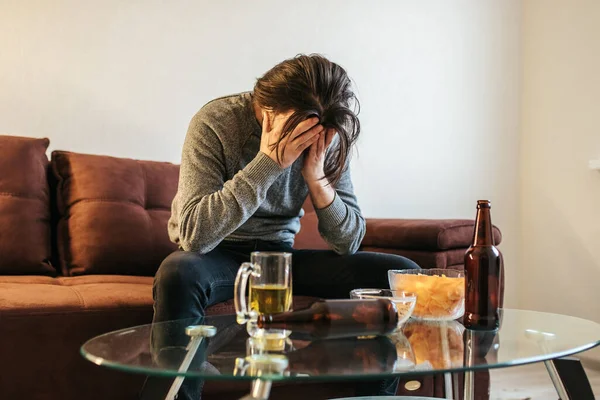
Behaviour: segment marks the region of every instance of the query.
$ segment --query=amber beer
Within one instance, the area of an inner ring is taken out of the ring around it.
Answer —
[[[249,296],[250,302],[250,309],[256,311],[261,314],[274,314],[290,310],[292,298],[291,293],[292,292],[291,287],[286,285],[270,284],[255,284],[251,283]]]
[[[257,326],[262,329],[281,329],[290,330],[296,333],[306,334],[314,338],[336,338],[366,335],[384,335],[396,329],[398,318],[396,306],[390,301],[386,299],[376,299],[370,300],[361,299],[357,300],[328,300],[315,302],[311,307],[301,310],[276,314],[258,314]]]
[[[473,243],[465,253],[465,271],[466,277],[465,282],[466,290],[464,324],[466,328],[476,330],[493,330],[499,327],[500,319],[499,310],[500,312],[504,276],[502,255],[495,246],[493,235],[493,227],[490,214],[491,204],[489,200],[479,200],[477,204],[477,212]]]

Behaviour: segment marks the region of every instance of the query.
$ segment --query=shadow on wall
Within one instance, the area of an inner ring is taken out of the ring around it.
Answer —
[[[54,73],[51,78],[39,83],[36,91],[38,95],[17,90],[13,91],[13,102],[18,103],[15,109],[30,110],[43,110],[46,117],[28,118],[24,128],[20,120],[21,131],[4,132],[11,135],[37,137],[47,137],[51,140],[48,155],[53,150],[65,150],[93,154],[160,161],[156,155],[163,154],[165,146],[174,149],[173,153],[179,155],[186,131],[186,126],[171,129],[167,133],[152,124],[155,119],[143,117],[145,107],[131,103],[132,98],[120,97],[107,98],[101,93],[95,93],[95,88],[70,79],[68,75]],[[88,132],[101,132],[102,134],[92,134]],[[60,117],[66,115],[70,118]]]
[[[523,230],[522,245],[521,284],[521,302],[524,307],[542,311],[567,314],[600,322],[600,292],[598,288],[600,280],[600,260],[597,256],[600,243],[593,249],[587,247],[584,239],[577,230],[572,219],[568,219],[564,212],[547,192],[540,190],[534,206],[527,208],[528,212],[523,215],[523,220],[528,222],[529,230]]]

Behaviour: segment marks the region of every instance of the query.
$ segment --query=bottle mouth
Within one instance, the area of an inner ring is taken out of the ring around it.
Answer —
[[[487,200],[478,200],[477,203],[477,207],[478,209],[483,208],[491,208],[491,201]]]

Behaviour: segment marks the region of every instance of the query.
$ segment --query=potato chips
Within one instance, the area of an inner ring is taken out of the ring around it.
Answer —
[[[443,274],[439,275],[428,275],[417,273],[412,274],[408,273],[398,273],[393,275],[393,279],[391,279],[392,289],[411,292],[417,294],[417,302],[412,315],[415,318],[429,320],[452,320],[461,317],[464,313],[465,284],[465,280],[463,276],[457,277],[450,277]]]

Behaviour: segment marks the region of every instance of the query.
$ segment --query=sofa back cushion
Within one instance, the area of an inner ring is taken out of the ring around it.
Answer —
[[[46,151],[49,144],[49,139],[35,139],[0,135],[0,275],[53,274],[57,271],[51,266],[50,221],[49,188],[47,178],[48,161]]]
[[[177,190],[179,167],[173,164],[55,151],[52,155],[52,169],[57,181],[57,206],[60,219],[57,228],[57,244],[60,264],[64,275],[100,274],[142,275],[153,276],[161,262],[168,254],[176,249],[176,245],[169,241],[167,230],[167,224],[170,213],[171,202]]]

